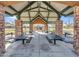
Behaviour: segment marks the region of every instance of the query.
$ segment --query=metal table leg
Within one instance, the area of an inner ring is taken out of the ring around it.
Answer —
[[[23,39],[22,42],[23,46],[25,43],[25,39]]]
[[[54,45],[56,45],[56,39],[54,39]]]

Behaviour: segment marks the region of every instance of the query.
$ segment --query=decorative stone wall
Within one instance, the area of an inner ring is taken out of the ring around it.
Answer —
[[[63,34],[63,22],[61,20],[57,20],[55,24],[55,34],[62,36]]]
[[[4,18],[4,14],[5,12],[2,5],[0,5],[0,53],[1,55],[4,51],[5,53],[5,24],[4,26],[5,23]]]
[[[17,37],[21,35],[23,33],[22,22],[21,20],[16,20],[15,23],[16,30],[15,31],[15,37]]]
[[[75,23],[74,26],[74,45],[73,45],[77,54],[79,55],[79,6],[75,6],[74,9],[75,22],[73,23]]]

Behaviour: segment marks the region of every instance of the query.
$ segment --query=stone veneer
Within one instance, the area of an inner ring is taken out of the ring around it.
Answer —
[[[55,24],[55,33],[58,35],[62,36],[63,34],[63,22],[61,20],[57,20]]]
[[[15,23],[15,29],[16,27],[15,33],[15,37],[17,37],[23,33],[22,22],[21,20],[16,20]]]
[[[5,13],[4,9],[2,5],[0,5],[0,55],[5,52],[5,26],[4,17],[4,13]]]
[[[75,23],[74,26],[74,45],[73,45],[77,54],[79,55],[79,6],[75,6],[74,9],[75,22],[73,23]]]

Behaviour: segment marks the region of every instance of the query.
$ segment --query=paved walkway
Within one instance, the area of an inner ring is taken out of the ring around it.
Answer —
[[[14,43],[8,48],[6,52],[3,56],[4,57],[77,57],[77,55],[73,52],[73,48],[71,44],[66,43],[59,41],[57,41],[57,45],[49,44],[49,43],[45,37],[45,35],[37,34],[39,33],[34,33],[35,37],[31,40],[30,44],[22,45],[21,41],[18,41]]]

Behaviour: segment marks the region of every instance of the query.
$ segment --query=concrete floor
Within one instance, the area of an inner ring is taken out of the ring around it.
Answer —
[[[26,45],[22,45],[22,42],[20,41],[18,41],[14,43],[8,48],[6,52],[3,56],[4,57],[77,57],[77,55],[73,52],[74,50],[72,44],[66,43],[61,41],[57,41],[57,44],[56,45],[50,44],[49,43],[45,37],[46,36],[41,34],[35,33],[34,34],[35,36],[34,37],[29,44],[27,43]]]

